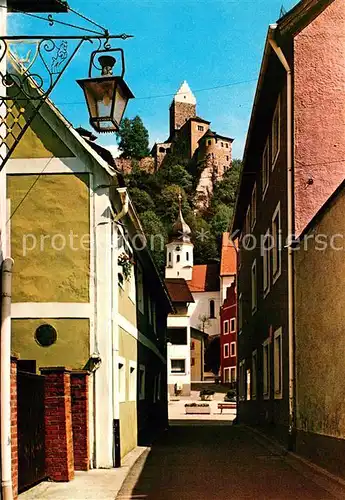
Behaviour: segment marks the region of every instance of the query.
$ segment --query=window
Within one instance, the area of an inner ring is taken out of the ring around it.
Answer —
[[[274,391],[274,395],[275,399],[282,399],[282,330],[280,327],[274,334]]]
[[[280,149],[280,98],[279,96],[272,122],[272,170],[274,169],[276,161],[278,157]]]
[[[210,317],[211,319],[216,317],[215,314],[215,302],[214,300],[210,300],[209,306],[210,308]]]
[[[165,153],[165,148],[164,147],[160,147],[159,150],[160,153]]]
[[[251,287],[252,307],[252,314],[256,313],[257,307],[257,274],[256,259],[255,259],[252,265],[251,272]]]
[[[224,335],[227,335],[229,332],[229,321],[227,320],[225,321],[224,321],[223,325],[223,329]]]
[[[221,147],[224,147],[224,143],[222,141],[221,143]]]
[[[137,268],[137,294],[138,308],[141,313],[144,313],[144,297],[143,276],[143,272],[140,263],[138,263]]]
[[[186,370],[185,371],[186,364],[186,360],[184,359],[171,359],[171,373],[180,374],[185,374]]]
[[[229,358],[229,344],[224,344],[224,358]]]
[[[247,400],[251,400],[251,370],[249,369],[247,369],[246,374],[246,398]]]
[[[186,260],[188,263],[189,259],[189,252],[186,252]]]
[[[256,399],[257,383],[257,351],[255,350],[252,354],[252,385],[251,389],[252,393],[252,399]]]
[[[170,264],[172,261],[172,256],[171,252],[169,252],[168,256],[168,260]]]
[[[187,345],[187,328],[185,327],[182,327],[178,328],[168,328],[168,338],[170,342],[174,345]]]
[[[269,250],[270,244],[270,231],[268,230],[264,236],[262,253],[263,261],[263,289],[264,297],[269,293],[270,289],[270,248]]]
[[[137,385],[137,372],[136,368],[137,366],[135,362],[133,361],[129,361],[129,401],[135,401],[136,399]]]
[[[236,367],[230,367],[230,382],[232,383],[236,382]]]
[[[230,321],[230,333],[232,333],[236,332],[236,318],[231,318]]]
[[[204,127],[200,125],[198,125],[197,129],[198,127],[198,131],[203,131],[204,129]]]
[[[36,330],[34,336],[37,344],[42,347],[49,347],[57,342],[57,332],[55,328],[51,325],[49,324],[41,324]]]
[[[269,142],[268,139],[263,153],[262,160],[262,187],[263,199],[265,195],[268,187],[269,181],[269,171],[270,167],[269,162]]]
[[[281,273],[281,225],[280,206],[279,202],[272,218],[272,233],[273,245],[272,252],[272,266],[273,284],[277,280]]]
[[[126,366],[124,358],[119,357],[118,366],[118,371],[119,397],[119,401],[122,402],[126,401]]]
[[[236,342],[231,342],[230,347],[230,357],[235,357],[236,355]]]
[[[224,376],[223,375],[224,383],[230,383],[230,368],[224,368],[223,372]]]
[[[212,141],[210,140],[208,140],[208,144],[209,146],[212,145]]]
[[[255,225],[256,221],[257,211],[257,199],[256,184],[254,184],[254,187],[252,192],[251,201],[251,229],[253,229]]]
[[[242,330],[243,324],[243,309],[242,296],[242,292],[239,296],[238,308],[239,312],[238,311],[239,323],[239,332],[243,331]]]
[[[269,399],[270,395],[270,345],[270,341],[269,339],[264,342],[263,347],[263,393],[264,399]]]
[[[177,255],[176,260],[177,263],[181,262],[180,261],[180,255]]]
[[[227,154],[226,159],[228,162],[229,160],[229,156]]]
[[[225,147],[228,148],[229,146],[229,144],[227,143],[225,143]]]
[[[146,372],[145,367],[144,365],[140,365],[139,368],[139,378],[138,382],[139,388],[139,400],[144,400],[145,398],[145,386]]]

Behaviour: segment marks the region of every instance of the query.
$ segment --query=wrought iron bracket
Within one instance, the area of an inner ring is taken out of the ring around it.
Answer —
[[[85,42],[98,44],[98,48],[92,52],[93,57],[99,51],[106,52],[115,50],[111,45],[111,40],[116,39],[126,40],[132,36],[127,34],[111,35],[107,33],[103,36],[68,36],[64,37],[52,36],[38,36],[34,37],[22,36],[12,36],[0,37],[0,172],[19,143],[24,134],[58,83],[65,71]]]

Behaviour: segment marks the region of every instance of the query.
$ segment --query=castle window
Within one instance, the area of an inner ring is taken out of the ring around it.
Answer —
[[[229,161],[229,156],[226,156],[226,160]]]
[[[228,148],[229,147],[228,143],[225,143],[225,147]]]
[[[223,141],[222,143],[221,141],[221,147],[225,146],[224,145]]]
[[[198,131],[203,131],[204,129],[204,127],[199,125],[198,125],[197,129],[198,127]]]
[[[210,308],[210,319],[215,318],[215,302],[214,300],[210,300],[209,306]]]
[[[165,153],[165,148],[164,147],[160,147],[159,150],[160,153]]]
[[[211,140],[208,140],[208,144],[209,146],[213,143],[212,142]]]

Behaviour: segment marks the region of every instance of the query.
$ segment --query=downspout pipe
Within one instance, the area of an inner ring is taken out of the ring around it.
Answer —
[[[13,259],[7,258],[2,262],[1,275],[2,288],[1,291],[1,308],[0,347],[1,351],[0,358],[1,380],[0,384],[1,398],[0,422],[1,428],[1,498],[4,500],[13,500],[12,479],[11,446],[11,348],[11,293],[12,275]]]
[[[113,214],[114,218],[114,221],[117,222],[121,220],[128,212],[129,208],[129,198],[127,190],[127,187],[117,188],[118,193],[119,193],[122,205],[122,209],[121,210],[117,215]]]
[[[286,72],[287,86],[287,224],[288,242],[287,246],[288,256],[288,339],[289,361],[289,444],[289,450],[294,450],[295,444],[296,412],[296,392],[295,369],[295,352],[294,347],[295,343],[294,318],[294,293],[293,270],[293,251],[292,247],[293,231],[293,169],[292,160],[293,156],[292,131],[292,73],[291,68],[282,50],[278,45],[275,39],[275,35],[277,28],[277,24],[270,25],[268,38],[270,45],[284,68]]]

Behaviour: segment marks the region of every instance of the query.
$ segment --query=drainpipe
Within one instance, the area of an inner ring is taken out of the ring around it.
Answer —
[[[295,395],[296,391],[295,384],[295,368],[294,335],[294,321],[293,308],[294,304],[293,275],[293,251],[292,246],[293,224],[293,194],[292,190],[293,182],[292,159],[292,74],[290,66],[282,50],[275,40],[275,33],[277,28],[277,24],[270,25],[268,39],[270,44],[275,53],[286,71],[287,81],[287,225],[289,242],[287,246],[288,256],[288,333],[289,355],[289,449],[294,450],[295,441]]]
[[[118,188],[117,190],[120,195],[121,202],[122,204],[122,208],[120,212],[117,215],[113,214],[114,216],[114,221],[117,222],[127,214],[129,209],[129,198],[126,186],[122,188]]]
[[[11,458],[11,364],[10,360],[11,354],[11,288],[13,260],[7,257],[2,264],[2,274],[1,279],[2,283],[1,300],[1,328],[0,333],[1,337],[0,344],[1,354],[0,358],[1,370],[1,384],[0,388],[1,392],[1,474],[1,498],[4,500],[13,500]]]

